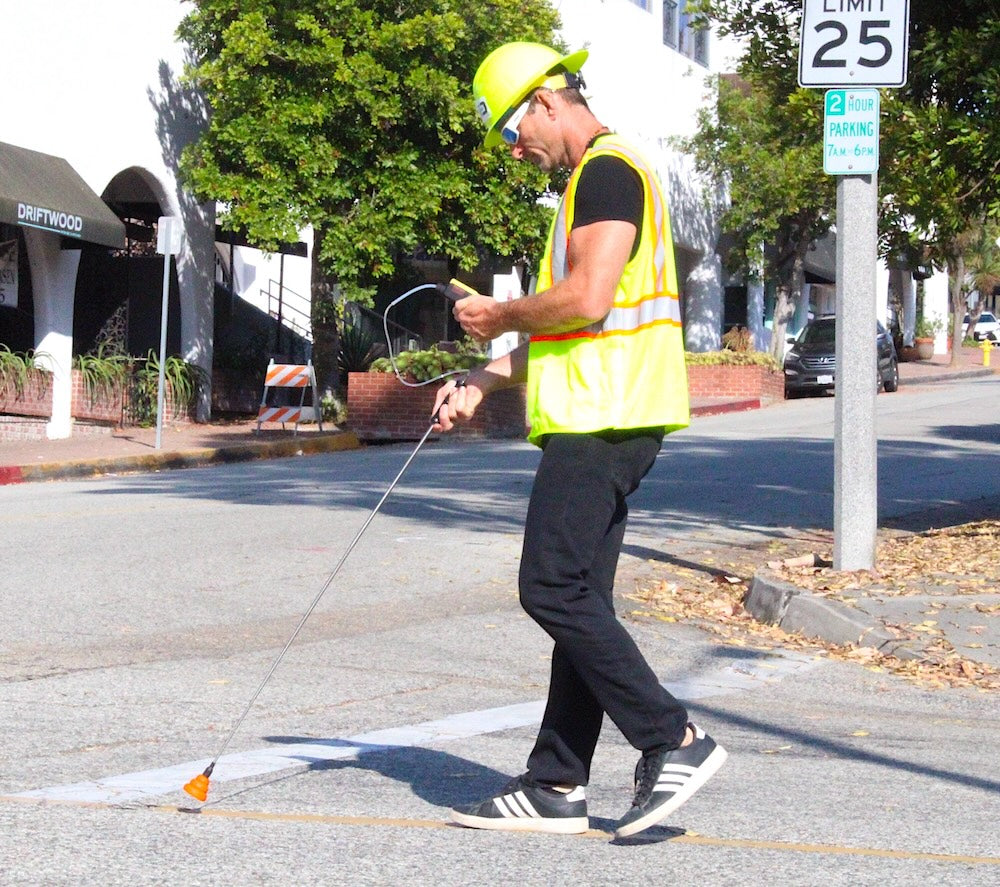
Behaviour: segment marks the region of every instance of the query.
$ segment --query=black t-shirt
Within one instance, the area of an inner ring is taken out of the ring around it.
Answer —
[[[587,163],[581,172],[576,191],[573,230],[599,221],[616,220],[629,221],[637,227],[631,255],[634,256],[638,247],[643,217],[643,186],[639,175],[628,163],[617,157],[605,155],[595,158]]]

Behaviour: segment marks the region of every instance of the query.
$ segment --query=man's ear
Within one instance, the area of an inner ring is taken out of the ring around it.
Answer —
[[[534,96],[535,103],[542,109],[544,113],[551,117],[555,111],[560,100],[554,91],[549,89],[539,89]]]

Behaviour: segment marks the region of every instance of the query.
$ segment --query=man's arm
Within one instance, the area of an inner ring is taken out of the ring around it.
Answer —
[[[543,292],[506,302],[498,302],[485,296],[474,296],[458,301],[452,312],[466,333],[482,341],[488,341],[505,332],[514,331],[532,334],[553,334],[575,330],[600,320],[610,311],[619,280],[630,257],[637,229],[633,223],[621,220],[605,220],[574,229],[570,238],[569,275]]]

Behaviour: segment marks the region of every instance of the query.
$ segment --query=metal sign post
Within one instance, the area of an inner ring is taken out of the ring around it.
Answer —
[[[180,220],[171,216],[161,216],[158,221],[156,251],[164,256],[162,292],[161,323],[159,351],[159,369],[157,407],[157,418],[155,446],[158,451],[161,447],[165,386],[165,371],[169,286],[170,256],[179,254],[183,232]]]
[[[826,92],[824,126],[824,172],[839,176],[837,190],[835,443],[834,450],[834,570],[858,570],[874,568],[877,536],[877,438],[875,426],[875,399],[877,392],[876,297],[879,102],[877,90],[862,87],[899,87],[906,82],[909,0],[803,0],[798,84],[805,87],[840,87]]]

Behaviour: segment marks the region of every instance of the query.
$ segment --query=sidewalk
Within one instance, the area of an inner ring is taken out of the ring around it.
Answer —
[[[161,435],[161,447],[156,449],[156,428],[121,428],[92,431],[61,440],[32,440],[0,442],[0,485],[33,481],[55,480],[103,475],[166,470],[266,458],[278,458],[358,448],[361,444],[355,435],[329,426],[322,432],[314,425],[304,425],[294,434],[294,426],[265,425],[258,434],[255,418],[205,423],[187,423],[163,427]]]

